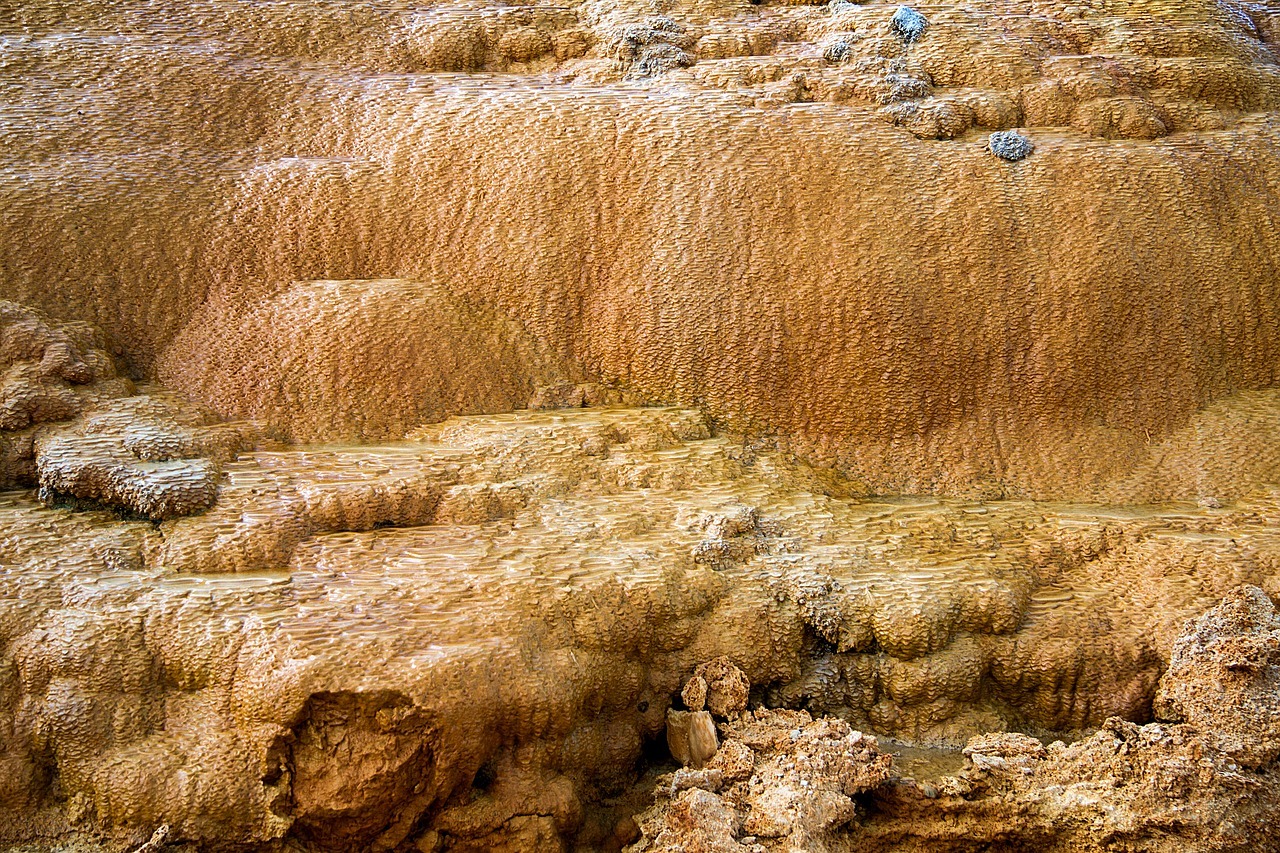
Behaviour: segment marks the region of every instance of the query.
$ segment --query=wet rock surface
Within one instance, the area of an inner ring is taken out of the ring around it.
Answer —
[[[659,9],[637,0],[522,6],[470,3],[208,0],[118,4],[35,0],[5,7],[0,197],[8,214],[0,254],[0,296],[107,329],[132,369],[232,418],[261,419],[299,441],[391,441],[423,421],[519,408],[541,387],[597,381],[628,387],[640,398],[697,406],[733,429],[781,437],[812,461],[837,466],[878,493],[1135,502],[1239,496],[1280,477],[1272,433],[1244,427],[1216,445],[1197,419],[1274,384],[1280,247],[1275,182],[1251,179],[1280,169],[1280,78],[1275,4],[1164,0],[910,4],[929,24],[913,42],[891,29],[900,4],[677,0]],[[1018,128],[1035,141],[1036,152],[1015,170],[989,152],[991,134]]]
[[[589,0],[561,6],[325,0],[32,0],[0,4],[0,293],[0,480],[0,621],[0,845],[260,851],[616,850],[639,841],[720,849],[1263,850],[1273,809],[1274,627],[1262,596],[1280,593],[1280,393],[1275,388],[1280,296],[1280,12],[1272,2],[1109,0],[924,4],[718,0]],[[966,763],[964,771],[882,777],[890,736]],[[1013,167],[996,155],[1015,128],[1034,140],[1035,154]],[[239,418],[259,420],[297,444],[276,444]],[[638,822],[656,786],[668,807]],[[656,783],[668,752],[686,765]]]

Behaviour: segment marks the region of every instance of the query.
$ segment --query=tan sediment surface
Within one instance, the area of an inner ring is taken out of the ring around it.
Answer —
[[[0,172],[5,214],[0,259],[4,295],[62,316],[93,319],[112,333],[133,366],[234,417],[263,416],[302,439],[389,438],[421,416],[493,410],[555,366],[630,387],[646,397],[696,405],[736,428],[782,434],[817,461],[835,462],[879,491],[1101,498],[1126,483],[1125,499],[1156,499],[1139,476],[1161,440],[1188,426],[1202,406],[1273,383],[1280,332],[1277,105],[1280,101],[1275,5],[1186,2],[920,4],[930,28],[909,46],[888,28],[895,5],[783,6],[745,3],[588,3],[569,7],[247,2],[66,4],[44,0],[4,7],[7,139]],[[391,278],[428,283],[359,301],[389,324],[354,319],[299,281]],[[1023,127],[1036,152],[1011,164],[985,150],[990,130]],[[410,380],[395,388],[379,373],[391,365]],[[386,336],[395,333],[405,352],[387,359]],[[1174,482],[1176,497],[1197,497],[1191,485]]]

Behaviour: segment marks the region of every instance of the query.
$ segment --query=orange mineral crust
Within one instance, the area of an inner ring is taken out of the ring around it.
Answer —
[[[1273,382],[1280,339],[1280,152],[1277,11],[1273,3],[1139,2],[921,4],[927,27],[911,41],[894,24],[895,4],[587,3],[562,7],[209,1],[202,3],[9,3],[1,17],[8,116],[0,165],[2,295],[66,318],[92,319],[109,331],[136,373],[159,378],[227,416],[265,418],[297,439],[392,438],[420,420],[505,408],[553,370],[624,386],[649,399],[698,405],[730,429],[779,435],[814,461],[835,464],[880,492],[1081,497],[1161,497],[1135,474],[1206,405]],[[995,156],[989,134],[1017,129],[1033,148],[1021,161]],[[308,282],[396,279],[412,285],[352,285],[359,296]],[[1169,487],[1194,498],[1197,484]]]
[[[565,5],[465,0],[0,0],[0,853],[975,853],[1275,853],[1280,818],[1280,0],[1008,0],[914,3],[770,0],[570,0]]]

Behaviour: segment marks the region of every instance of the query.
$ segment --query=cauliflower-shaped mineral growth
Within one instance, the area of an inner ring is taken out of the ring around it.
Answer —
[[[1013,130],[993,132],[989,137],[988,146],[992,153],[1005,160],[1013,162],[1022,160],[1029,156],[1034,150],[1034,145],[1029,138]]]
[[[890,21],[890,30],[908,44],[918,41],[923,35],[928,26],[928,21],[922,14],[907,6],[903,5],[898,7]]]

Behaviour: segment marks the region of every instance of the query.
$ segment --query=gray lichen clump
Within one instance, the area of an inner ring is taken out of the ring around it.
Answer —
[[[883,79],[884,88],[880,91],[876,98],[880,103],[889,104],[927,96],[932,92],[932,86],[928,80],[906,74],[891,73],[885,75]]]
[[[694,57],[686,51],[692,47],[694,41],[682,24],[662,16],[646,18],[642,24],[630,25],[623,30],[619,52],[624,61],[631,61],[628,77],[652,77],[680,67],[690,67],[694,62]]]
[[[989,138],[988,146],[992,153],[1005,160],[1015,162],[1025,159],[1034,151],[1034,145],[1030,139],[1014,130],[1008,131],[998,131],[991,134]]]
[[[890,30],[908,44],[914,43],[922,37],[928,26],[928,21],[923,15],[906,5],[899,7],[890,20]]]
[[[823,56],[826,62],[833,65],[843,63],[851,56],[852,50],[852,45],[848,39],[841,38],[834,41],[825,49]]]

